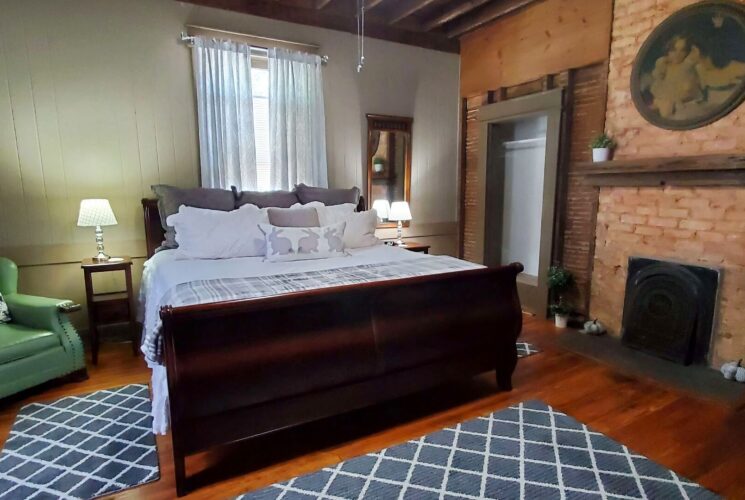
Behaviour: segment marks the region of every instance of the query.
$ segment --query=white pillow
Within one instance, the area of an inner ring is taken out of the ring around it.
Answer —
[[[175,228],[179,255],[186,258],[219,259],[242,257],[263,256],[265,252],[265,236],[259,228],[259,224],[268,223],[267,210],[248,203],[236,210],[228,212],[184,206],[180,206],[179,212],[168,217],[167,224]]]
[[[373,210],[362,212],[356,212],[347,216],[345,220],[344,243],[345,247],[350,249],[370,247],[380,244],[380,240],[375,236],[378,220],[377,212]]]
[[[335,224],[319,227],[298,228],[294,227],[279,227],[268,224],[260,224],[259,227],[265,236],[266,244],[265,260],[271,262],[280,262],[338,257],[345,255],[343,238],[345,222],[340,222]]]
[[[315,206],[316,210],[318,213],[320,226],[324,226],[340,222],[345,221],[347,216],[354,213],[357,205],[350,203],[345,204],[328,206],[321,205],[320,207]],[[312,202],[304,206],[311,206],[311,204],[317,202]]]
[[[355,212],[356,205],[352,204],[341,204],[343,205],[329,206],[315,209],[318,212],[320,225],[323,226],[342,221],[346,223],[344,234],[344,240],[345,248],[362,248],[377,245],[380,241],[375,235],[378,220],[376,210],[371,210],[364,212]]]

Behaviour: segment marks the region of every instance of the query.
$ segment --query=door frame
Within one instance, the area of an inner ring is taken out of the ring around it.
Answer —
[[[560,147],[564,89],[559,88],[487,105],[479,109],[477,119],[479,123],[479,156],[477,172],[477,197],[476,224],[479,230],[475,236],[476,262],[484,263],[486,239],[487,205],[487,171],[490,134],[489,130],[492,125],[537,115],[547,115],[546,148],[542,212],[541,237],[538,276],[534,279],[522,274],[518,276],[518,288],[524,303],[536,304],[529,311],[542,317],[547,313],[548,299],[547,273],[550,266],[552,257]]]

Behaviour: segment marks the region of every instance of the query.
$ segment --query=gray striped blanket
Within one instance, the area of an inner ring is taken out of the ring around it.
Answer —
[[[266,297],[286,293],[338,286],[419,276],[482,268],[478,265],[447,256],[427,256],[429,257],[383,263],[359,265],[325,270],[263,276],[192,281],[178,285],[165,294],[161,302],[161,307],[168,305],[175,307],[234,300]],[[153,328],[145,329],[142,347],[148,361],[161,364],[163,359],[163,346],[160,319]]]

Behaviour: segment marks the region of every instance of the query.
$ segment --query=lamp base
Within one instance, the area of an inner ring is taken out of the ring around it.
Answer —
[[[107,262],[110,260],[110,256],[104,253],[103,235],[103,231],[100,225],[96,227],[95,233],[97,246],[97,255],[93,257],[93,260],[97,262]]]
[[[93,257],[92,256],[92,260],[98,262],[108,262],[111,258],[110,256],[104,253],[100,253]]]

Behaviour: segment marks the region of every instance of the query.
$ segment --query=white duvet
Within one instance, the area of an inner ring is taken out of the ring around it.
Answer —
[[[286,262],[265,262],[263,257],[252,257],[210,260],[206,259],[184,259],[176,250],[166,250],[159,252],[145,262],[140,291],[138,317],[146,329],[157,328],[158,316],[162,299],[171,288],[189,281],[262,276],[333,269],[366,264],[375,264],[412,259],[428,258],[429,256],[382,244],[367,248],[347,250],[349,256],[323,259]],[[152,371],[152,401],[153,429],[156,434],[166,434],[169,425],[168,392],[165,366],[147,362]]]

